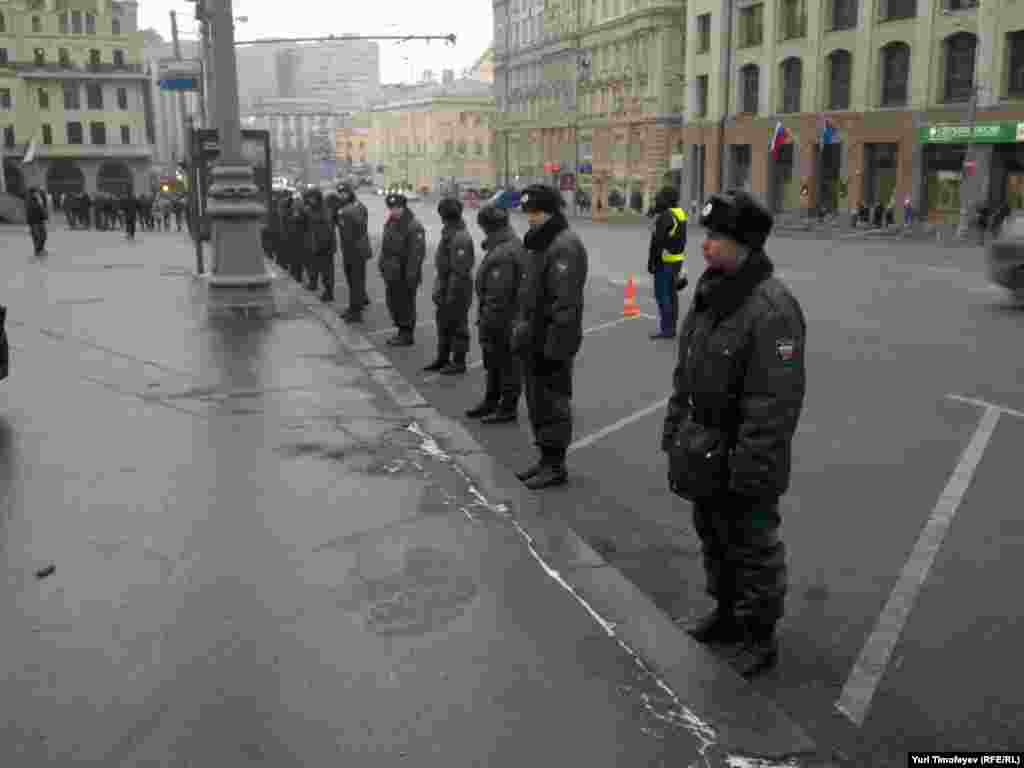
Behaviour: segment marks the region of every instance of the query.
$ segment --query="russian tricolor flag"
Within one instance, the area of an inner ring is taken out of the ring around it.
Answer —
[[[792,143],[792,135],[788,129],[784,127],[781,121],[778,122],[771,141],[769,149],[772,153],[774,159],[777,161],[779,158],[782,146],[786,144]]]

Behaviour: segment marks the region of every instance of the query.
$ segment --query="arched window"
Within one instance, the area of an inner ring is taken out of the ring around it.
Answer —
[[[1007,94],[1012,97],[1019,97],[1024,94],[1024,30],[1007,33],[1007,46],[1008,66],[1007,75],[1008,79],[1007,86]]]
[[[758,113],[759,89],[759,67],[755,64],[748,64],[740,69],[740,105],[739,112],[754,114]]]
[[[943,47],[945,70],[943,88],[944,102],[961,102],[969,99],[974,86],[974,73],[977,39],[975,35],[967,32],[958,32],[945,39]]]
[[[833,110],[842,110],[849,109],[852,74],[852,57],[849,51],[839,49],[834,51],[827,57],[828,89],[828,109]]]
[[[3,12],[0,12],[0,33],[6,33],[6,21]]]
[[[793,57],[783,61],[780,66],[781,97],[780,112],[785,113],[797,113],[801,111],[802,67],[802,63],[800,59]]]
[[[881,76],[880,103],[883,107],[906,106],[908,98],[908,88],[910,64],[910,47],[904,42],[894,42],[888,44],[881,49]]]
[[[121,35],[121,24],[120,19],[116,18],[112,18],[112,35]]]

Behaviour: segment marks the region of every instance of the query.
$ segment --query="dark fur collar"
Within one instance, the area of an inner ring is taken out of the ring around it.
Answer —
[[[737,272],[732,275],[708,270],[703,274],[696,288],[695,309],[699,312],[709,309],[720,319],[728,317],[738,310],[761,282],[773,275],[774,265],[763,250],[756,250],[751,252],[747,259]]]
[[[501,244],[509,241],[515,238],[515,233],[511,226],[506,226],[491,233],[485,237],[482,246],[485,251],[489,251]]]
[[[551,216],[547,222],[536,229],[529,230],[524,237],[524,245],[526,249],[538,253],[546,251],[558,235],[569,227],[564,215],[558,213]]]

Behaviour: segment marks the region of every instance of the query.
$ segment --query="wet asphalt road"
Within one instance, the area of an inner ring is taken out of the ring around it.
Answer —
[[[1,230],[3,292],[13,353],[0,416],[0,617],[0,764],[7,768],[50,766],[352,766],[692,765],[701,741],[674,701],[530,556],[518,532],[415,433],[404,417],[287,289],[252,312],[206,302],[202,288],[189,278],[190,254],[175,234],[145,234],[128,244],[116,233],[54,231],[46,259],[33,260],[24,231]],[[34,573],[51,563],[57,570],[41,580]]]
[[[856,766],[903,766],[908,749],[1023,749],[1024,695],[1015,674],[1024,637],[1024,610],[1014,591],[1024,574],[1024,529],[1018,468],[1024,437],[1024,313],[986,279],[981,249],[858,239],[831,241],[779,238],[769,241],[768,252],[803,305],[809,322],[808,396],[795,447],[793,488],[783,501],[784,537],[789,549],[790,588],[779,669],[754,683],[824,744],[835,744]],[[676,345],[647,340],[653,318],[622,320],[622,280],[636,274],[644,313],[654,315],[650,282],[644,273],[646,232],[640,227],[573,222],[589,249],[591,269],[585,324],[589,329],[578,362],[574,403],[578,446],[570,458],[571,483],[546,503],[671,615],[687,621],[708,608],[688,505],[671,498],[665,487],[665,467],[658,449],[663,400],[669,390]],[[835,705],[917,539],[982,417],[981,407],[949,398],[950,393],[977,398],[1018,411],[1001,416],[859,727],[837,712]],[[424,325],[412,350],[383,349],[439,411],[456,418],[482,394],[483,376],[478,368],[462,379],[423,376],[418,369],[433,357],[434,329]],[[519,427],[469,427],[475,437],[505,464],[518,469],[534,458],[523,405]],[[379,342],[389,333],[386,310],[377,302],[367,324]],[[431,205],[413,204],[435,242],[440,225]],[[690,245],[692,277],[701,272],[698,236]],[[420,318],[429,317],[430,282],[421,291]],[[366,198],[378,228],[384,211],[379,199]],[[378,300],[384,293],[377,277],[370,292]],[[517,215],[514,226],[522,234],[526,222]]]

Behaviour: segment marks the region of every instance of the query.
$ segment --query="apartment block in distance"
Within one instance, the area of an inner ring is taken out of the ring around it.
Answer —
[[[9,0],[0,3],[0,122],[9,192],[31,184],[53,192],[139,192],[147,188],[152,149],[147,139],[145,119],[149,82],[143,63],[141,34],[137,30],[137,3],[133,1],[87,0]],[[33,138],[38,147],[34,161],[22,167],[21,160]]]
[[[741,0],[693,0],[687,6],[687,86],[683,196],[696,201],[723,186],[749,188],[778,211],[802,212],[819,206],[843,212],[861,203],[894,206],[899,220],[906,199],[935,223],[956,219],[961,201],[1024,204],[1024,7],[1007,0]],[[768,147],[780,122],[792,138],[774,158]],[[964,163],[969,144],[975,145],[976,163]],[[976,98],[977,118],[971,125],[968,105]]]

